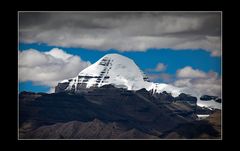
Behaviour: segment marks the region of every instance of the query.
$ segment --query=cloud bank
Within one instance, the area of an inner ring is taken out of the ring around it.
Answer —
[[[174,85],[181,88],[187,89],[189,92],[190,93],[194,94],[199,97],[199,96],[204,94],[209,95],[217,96],[221,97],[221,78],[217,73],[212,71],[206,72],[196,69],[191,68],[193,67],[188,66],[178,70],[176,74],[177,80],[173,82]]]
[[[19,51],[19,81],[22,82],[31,81],[35,84],[39,85],[43,85],[52,87],[57,85],[57,82],[61,81],[61,80],[76,76],[80,71],[87,67],[91,64],[90,62],[81,60],[80,56],[75,56],[67,53],[62,50],[57,48],[53,48],[53,49],[47,52],[42,52],[32,49],[27,50],[23,51]]]
[[[122,51],[145,51],[150,48],[169,48],[178,50],[183,49],[203,49],[210,52],[212,56],[221,56],[221,16],[220,12],[19,12],[19,36],[20,42],[29,43],[46,43],[50,45],[66,47],[79,47],[103,50],[116,49]]]

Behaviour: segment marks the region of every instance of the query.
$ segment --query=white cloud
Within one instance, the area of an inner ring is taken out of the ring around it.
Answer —
[[[188,66],[185,67],[181,69],[177,70],[177,77],[182,78],[205,78],[207,76],[205,72],[204,74],[204,72],[197,69],[193,69],[192,67]]]
[[[179,79],[175,81],[174,84],[175,86],[180,87],[188,87],[192,85],[190,81],[192,79]]]
[[[42,52],[32,49],[27,50],[23,51],[19,51],[19,80],[20,82],[31,81],[38,85],[55,86],[56,86],[57,82],[61,81],[61,80],[69,78],[74,77],[82,70],[91,64],[90,62],[81,60],[80,56],[75,56],[67,53],[62,50],[57,48],[53,48],[53,49],[47,52]]]
[[[56,58],[61,59],[64,61],[65,61],[69,58],[73,56],[71,55],[66,53],[61,49],[57,48],[53,48],[51,51],[44,53],[47,54],[48,54]]]
[[[178,78],[177,80],[173,82],[173,85],[184,89],[188,92],[195,95],[196,96],[200,97],[202,95],[210,95],[217,96],[221,97],[221,88],[222,90],[221,82],[221,78],[217,73],[212,71],[206,72],[201,71],[197,69],[192,69],[192,67],[188,67],[190,66],[178,70],[176,75]]]
[[[166,65],[162,63],[158,63],[155,69],[157,71],[164,71],[165,70],[167,66]]]
[[[159,72],[166,70],[167,67],[168,66],[163,63],[161,63],[159,62],[156,66],[155,68],[150,68],[146,69],[146,72],[150,72],[154,71]]]

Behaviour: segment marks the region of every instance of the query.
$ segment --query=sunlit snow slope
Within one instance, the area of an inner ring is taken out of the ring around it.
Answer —
[[[172,93],[173,96],[177,96],[181,93],[180,89],[171,85],[165,84],[154,83],[149,81],[148,78],[139,68],[134,62],[134,61],[128,58],[118,54],[107,54],[100,59],[95,63],[80,72],[78,76],[74,78],[66,80],[63,80],[60,84],[63,90],[77,91],[83,88],[100,87],[104,85],[111,84],[119,88],[125,88],[129,90],[138,90],[144,88],[148,90],[152,90],[155,94],[164,91],[168,91],[166,92]]]

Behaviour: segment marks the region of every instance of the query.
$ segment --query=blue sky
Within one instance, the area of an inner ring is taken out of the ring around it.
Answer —
[[[99,50],[80,48],[76,48],[56,47],[62,49],[67,53],[80,56],[82,60],[86,61],[90,61],[92,63],[96,62],[99,59],[106,54],[111,53],[118,53],[128,57],[134,60],[137,65],[147,74],[152,73],[157,73],[154,71],[149,71],[146,69],[154,69],[158,63],[164,63],[167,67],[164,73],[174,75],[178,69],[180,69],[186,66],[190,66],[194,69],[198,69],[205,72],[213,71],[218,73],[218,75],[221,75],[221,57],[215,57],[211,56],[211,53],[206,51],[202,49],[194,50],[188,49],[184,50],[162,49],[149,49],[143,52],[137,51],[124,52],[116,50],[101,51]],[[49,87],[40,85],[33,84],[30,80],[26,82],[20,82],[19,87],[20,92],[22,91],[45,92],[49,92]],[[41,52],[45,52],[49,51],[57,46],[49,46],[46,44],[32,43],[34,44],[19,43],[19,50],[22,51],[30,49],[35,49]],[[162,82],[161,81],[154,81],[156,82]]]
[[[221,75],[221,57],[214,57],[208,52],[202,49],[193,50],[191,49],[182,50],[164,49],[149,49],[143,52],[136,51],[124,52],[116,50],[100,51],[95,49],[77,48],[68,48],[53,46],[49,46],[45,44],[29,44],[19,43],[19,50],[22,51],[30,49],[35,49],[42,52],[49,51],[53,48],[58,48],[62,49],[66,52],[71,54],[80,56],[83,60],[87,60],[93,63],[95,62],[103,56],[109,53],[118,53],[128,57],[134,60],[137,65],[143,70],[156,67],[157,63],[160,62],[168,65],[166,72],[173,74],[177,71],[176,70],[185,66],[192,66],[193,68],[197,68],[206,72],[212,70]]]

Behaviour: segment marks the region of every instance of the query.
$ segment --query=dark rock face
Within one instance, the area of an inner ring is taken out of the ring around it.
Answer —
[[[209,115],[213,113],[215,111],[213,110],[208,109],[210,108],[201,107],[197,106],[196,109],[196,114],[205,115]]]
[[[159,99],[152,95],[147,91],[143,89],[135,92],[117,88],[110,86],[105,86],[100,88],[94,88],[90,89],[86,92],[79,94],[68,93],[64,92],[49,94],[28,93],[24,92],[19,94],[19,112],[20,138],[65,138],[69,139],[74,138],[94,139],[99,138],[143,138],[164,138],[171,130],[176,128],[181,124],[187,123],[195,121],[194,115],[195,113],[195,106],[185,102],[160,103]]]
[[[142,89],[141,89],[135,92],[135,94],[141,97],[142,95],[145,99],[146,98],[152,102],[156,102],[156,100],[151,93],[144,88]]]
[[[113,85],[109,84],[110,85],[104,85],[99,88],[110,88],[114,89],[115,87]]]
[[[70,82],[67,82],[63,83],[58,83],[58,84],[55,88],[55,93],[64,92],[67,87],[68,87],[69,83]]]
[[[159,101],[162,101],[173,102],[175,99],[171,94],[166,92],[166,91],[161,92],[163,93],[157,93],[153,95],[159,99]]]
[[[181,101],[188,102],[194,104],[198,103],[197,102],[197,98],[187,94],[182,93],[177,97],[175,97],[175,101]]]
[[[218,103],[222,103],[222,99],[216,96],[214,96],[204,95],[200,97],[200,100],[204,101],[208,101],[213,100]]]
[[[213,100],[217,99],[219,97],[215,96],[204,95],[200,97],[200,100],[206,101]]]
[[[219,98],[218,98],[214,100],[217,101],[215,102],[222,103],[222,100]]]

